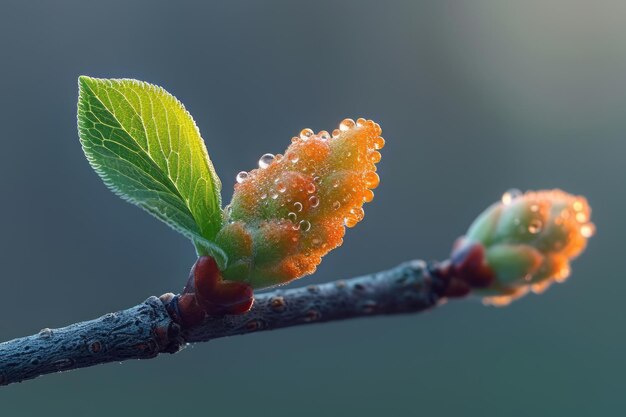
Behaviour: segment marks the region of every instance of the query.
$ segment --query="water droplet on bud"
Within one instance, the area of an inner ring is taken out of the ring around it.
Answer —
[[[342,131],[346,131],[354,127],[356,125],[355,124],[354,120],[347,118],[340,123],[339,128]]]
[[[245,171],[242,171],[237,174],[236,179],[237,183],[243,183],[249,177],[249,173]]]
[[[377,151],[374,151],[369,154],[369,160],[373,163],[379,163],[382,158],[382,157],[381,153]]]
[[[580,227],[580,232],[583,237],[588,238],[592,237],[595,233],[595,227],[593,224],[589,223],[584,225]]]
[[[367,187],[372,189],[376,188],[379,184],[380,182],[380,178],[375,172],[371,171],[366,173],[364,178],[366,183]]]
[[[356,207],[351,210],[351,212],[357,221],[359,221],[363,220],[365,214],[363,208],[359,207]]]
[[[358,222],[354,217],[350,216],[351,217],[345,217],[344,220],[344,225],[349,228],[355,227]]]
[[[374,148],[378,150],[382,149],[384,147],[385,143],[385,142],[384,138],[380,137],[376,137],[374,140]]]
[[[295,164],[296,163],[299,161],[299,158],[297,154],[293,152],[292,152],[288,155],[288,159],[290,162]]]
[[[311,207],[314,208],[318,207],[320,202],[318,197],[314,195],[309,198],[309,202]]]
[[[578,200],[577,200],[573,203],[572,208],[573,206],[574,210],[578,212],[583,210],[584,209],[584,205],[582,201]]]
[[[263,155],[262,155],[258,162],[259,168],[263,169],[267,168],[274,160],[275,156],[273,154],[267,153]]]
[[[503,194],[501,200],[504,205],[508,205],[512,203],[514,199],[519,198],[522,194],[522,192],[518,189],[510,189]]]
[[[311,129],[307,128],[304,128],[300,133],[300,139],[302,139],[304,141],[308,140],[308,139],[314,135],[314,133]]]
[[[311,227],[311,223],[310,222],[306,220],[302,220],[301,222],[300,220],[300,228],[305,232],[309,231]]]
[[[533,219],[530,223],[528,227],[528,231],[532,234],[536,234],[541,232],[543,225],[541,221],[537,219]]]
[[[331,138],[331,134],[330,136],[329,132],[323,130],[323,131],[318,132],[318,135],[321,140],[326,141],[330,139]]]

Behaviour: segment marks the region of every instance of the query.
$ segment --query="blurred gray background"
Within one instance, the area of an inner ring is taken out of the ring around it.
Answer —
[[[589,197],[598,231],[584,255],[575,262],[571,279],[540,296],[529,296],[504,309],[485,308],[476,300],[452,302],[427,314],[316,325],[213,341],[153,360],[112,364],[44,378],[0,389],[1,415],[195,415],[321,416],[325,415],[552,416],[618,415],[624,410],[625,348],[624,270],[626,117],[626,3],[606,1],[292,1],[1,1],[0,6],[0,265],[0,341],[98,316],[182,287],[194,258],[193,246],[164,225],[108,192],[82,155],[76,132],[77,76],[138,78],[163,86],[185,104],[198,123],[229,200],[237,171],[254,167],[260,154],[281,152],[300,128],[332,129],[345,117],[369,117],[381,123],[387,141],[379,171],[383,180],[363,222],[349,232],[344,245],[326,257],[317,274],[296,285],[333,280],[384,269],[411,258],[442,259],[477,214],[509,188],[533,189],[557,187]]]

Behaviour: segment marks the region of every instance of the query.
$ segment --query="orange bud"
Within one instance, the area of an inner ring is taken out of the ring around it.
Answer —
[[[380,126],[371,120],[359,119],[355,122],[346,118],[330,136],[325,130],[315,134],[311,129],[304,129],[292,142],[283,155],[264,154],[259,161],[259,168],[238,175],[232,202],[226,209],[226,223],[217,238],[217,243],[228,255],[228,264],[223,273],[226,279],[249,282],[255,289],[285,283],[315,271],[323,255],[342,244],[346,226],[353,227],[364,218],[363,204],[373,199],[372,189],[377,187],[380,180],[375,165],[382,158],[378,151],[384,146]]]

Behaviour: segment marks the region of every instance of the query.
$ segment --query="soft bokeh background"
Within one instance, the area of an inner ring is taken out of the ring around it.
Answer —
[[[529,296],[505,309],[485,308],[477,300],[453,302],[428,314],[358,320],[268,332],[210,342],[150,361],[113,364],[47,377],[0,389],[1,414],[14,416],[57,415],[263,415],[280,416],[361,415],[518,416],[541,415],[615,415],[623,412],[626,339],[624,296],[626,109],[626,6],[625,2],[549,0],[517,1],[232,1],[224,2],[152,1],[3,1],[0,5],[0,266],[0,341],[98,316],[181,287],[195,256],[191,244],[140,210],[111,195],[88,165],[79,146],[76,130],[77,76],[132,77],[162,85],[184,102],[197,121],[229,199],[236,172],[254,167],[260,154],[281,152],[302,127],[331,130],[342,118],[364,116],[380,121],[387,143],[379,170],[383,180],[362,222],[304,283],[322,282],[384,269],[411,258],[441,259],[474,217],[508,188],[560,188],[589,196],[598,232],[568,281],[539,296]]]

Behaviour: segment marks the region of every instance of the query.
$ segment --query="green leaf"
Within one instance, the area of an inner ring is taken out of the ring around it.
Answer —
[[[85,154],[91,165],[110,189],[124,199],[144,209],[193,241],[199,252],[210,253],[220,250],[212,243],[222,224],[221,199],[220,195],[221,183],[211,163],[203,141],[193,119],[178,100],[161,88],[147,83],[128,79],[98,79],[82,76],[79,79],[78,124],[80,140]]]

